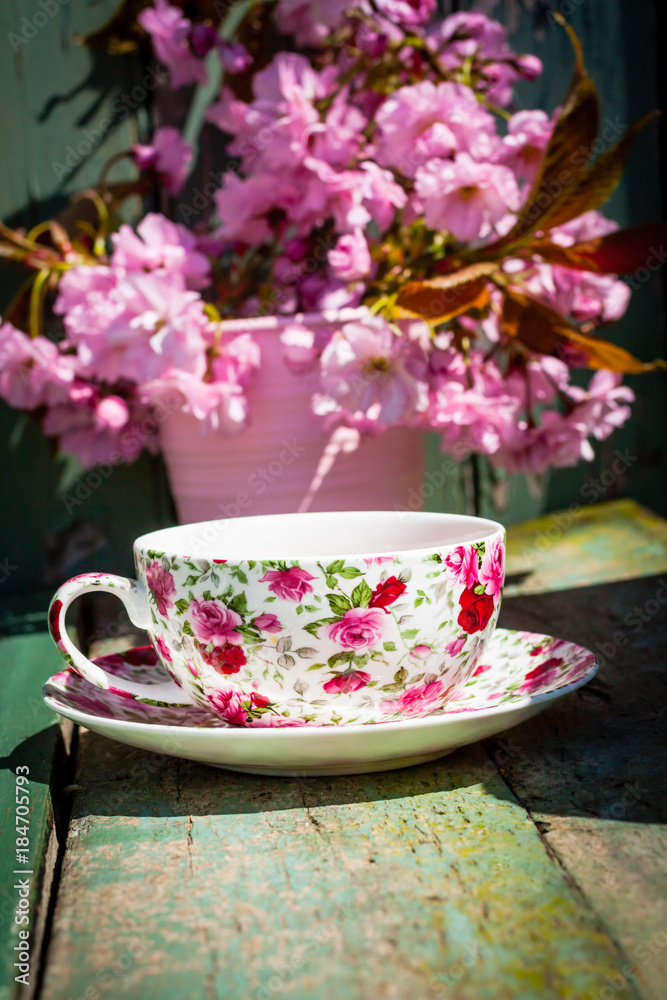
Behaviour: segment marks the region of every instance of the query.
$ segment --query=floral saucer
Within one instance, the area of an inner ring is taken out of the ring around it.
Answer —
[[[44,700],[53,711],[94,732],[135,747],[239,771],[280,776],[318,776],[360,773],[410,766],[438,758],[455,749],[503,731],[540,712],[556,700],[587,683],[597,672],[598,662],[591,651],[567,641],[534,633],[496,629],[482,663],[459,695],[444,708],[428,716],[377,724],[284,728],[237,728],[193,706],[167,706],[140,702],[118,693],[95,688],[70,668],[51,677],[43,689]],[[120,678],[159,684],[168,678],[151,647],[141,647],[95,661]]]

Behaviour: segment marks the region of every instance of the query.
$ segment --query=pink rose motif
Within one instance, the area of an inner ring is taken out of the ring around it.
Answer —
[[[445,645],[444,650],[450,657],[457,657],[465,645],[466,640],[466,636],[462,636]]]
[[[381,637],[383,629],[384,614],[380,609],[355,607],[346,611],[341,620],[328,626],[328,637],[348,649],[359,649],[366,648],[376,643]]]
[[[562,658],[551,657],[527,673],[525,676],[524,682],[518,690],[523,693],[532,693],[537,690],[545,689],[552,685],[558,678],[560,674],[560,668],[563,662]]]
[[[205,644],[213,642],[217,645],[223,645],[227,643],[238,645],[242,643],[242,636],[234,630],[242,623],[242,618],[238,613],[228,608],[220,601],[216,599],[191,602],[189,612],[193,629],[198,639]]]
[[[207,692],[207,697],[215,713],[230,723],[241,726],[246,724],[247,714],[242,704],[240,693],[232,689],[227,689]]]
[[[479,574],[479,581],[485,585],[486,593],[493,597],[496,603],[500,598],[504,582],[505,568],[504,547],[501,540],[497,538],[491,544],[487,544],[481,563]]]
[[[424,644],[414,646],[410,653],[411,657],[421,660],[427,659],[432,653],[432,647]]]
[[[371,675],[368,672],[352,670],[344,673],[338,674],[333,677],[323,685],[323,690],[330,694],[349,693],[358,690],[366,686],[371,679]]]
[[[397,700],[382,702],[381,707],[386,714],[392,714],[398,711],[409,717],[426,714],[441,707],[444,702],[449,690],[444,687],[441,681],[437,680],[427,684],[414,685],[403,692]]]
[[[473,589],[478,583],[478,561],[477,550],[471,546],[461,545],[446,555],[444,561],[447,575],[455,582],[462,585],[467,589]]]
[[[172,657],[168,646],[163,638],[160,636],[156,638],[156,643],[159,652],[162,658],[168,662],[172,663]]]
[[[160,614],[166,616],[168,612],[174,605],[174,598],[176,594],[176,587],[172,574],[162,566],[161,562],[155,561],[146,569],[146,579],[148,587],[155,599]]]
[[[259,616],[252,621],[252,624],[259,629],[269,633],[273,633],[282,631],[282,626],[275,614],[268,613]]]
[[[268,589],[281,599],[294,601],[298,603],[308,594],[312,592],[313,588],[309,581],[316,578],[306,571],[297,567],[292,567],[287,570],[267,570],[259,582],[268,582]]]

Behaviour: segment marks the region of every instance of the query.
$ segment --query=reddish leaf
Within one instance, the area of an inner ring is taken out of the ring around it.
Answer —
[[[575,49],[577,60],[569,92],[555,126],[540,168],[531,190],[512,230],[498,242],[497,246],[504,246],[526,237],[540,228],[545,217],[570,194],[587,168],[599,126],[599,102],[595,84],[585,71],[580,43],[572,29],[565,24]]]
[[[641,362],[626,350],[609,342],[583,335],[558,313],[542,303],[522,293],[509,289],[506,294],[502,318],[502,326],[507,335],[518,340],[532,352],[559,357],[570,365],[596,369],[605,369],[623,373],[638,374],[657,369],[667,369],[667,363],[660,360],[650,363]]]
[[[667,223],[654,223],[616,231],[605,236],[567,247],[563,247],[546,241],[535,243],[531,249],[545,261],[578,270],[609,274],[630,274],[642,268],[657,271],[667,258],[663,243],[667,238]]]
[[[550,212],[546,213],[542,223],[548,222],[548,228],[559,226],[589,211],[599,208],[611,195],[619,183],[635,144],[638,134],[659,112],[655,111],[648,114],[628,128],[619,141],[599,156],[569,193],[566,199],[559,201]]]
[[[497,269],[497,265],[493,263],[478,263],[453,273],[424,281],[408,283],[401,291],[396,302],[399,309],[413,315],[417,315],[434,323],[441,323],[451,319],[471,309],[481,309],[487,305],[489,297],[486,277]]]

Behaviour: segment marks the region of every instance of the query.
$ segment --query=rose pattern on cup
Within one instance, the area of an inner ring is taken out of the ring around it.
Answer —
[[[147,582],[152,627],[148,630],[165,669],[184,686],[195,703],[233,725],[280,726],[362,723],[380,717],[388,721],[436,712],[469,679],[494,629],[500,605],[504,568],[502,535],[489,540],[446,548],[423,557],[418,569],[402,566],[400,557],[335,559],[326,565],[310,561],[308,570],[296,562],[246,560],[241,562],[175,557],[151,550],[135,552],[138,576]],[[436,608],[440,619],[434,640],[432,614]]]
[[[463,714],[526,702],[589,678],[596,667],[596,658],[589,650],[563,640],[527,632],[497,629],[489,646],[489,661],[479,664],[467,684],[444,708],[436,709],[431,715],[442,716]],[[71,667],[50,678],[43,692],[67,707],[99,717],[131,722],[203,728],[227,728],[235,724],[192,705],[175,706],[130,699],[108,690],[102,690],[90,684]],[[107,655],[95,661],[121,680],[158,683],[168,678],[152,647],[139,647],[120,654]],[[425,685],[420,685],[407,700],[407,719],[412,702],[430,697]],[[239,697],[236,710],[247,716],[250,700]],[[337,674],[337,683],[345,690],[343,679],[354,674]],[[263,696],[256,695],[257,704],[261,707]],[[280,725],[290,724],[286,718]]]

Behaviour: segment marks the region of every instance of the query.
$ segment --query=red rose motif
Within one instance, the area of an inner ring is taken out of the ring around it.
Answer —
[[[395,576],[391,576],[376,586],[368,606],[373,607],[385,608],[389,605],[395,602],[406,590],[406,585]]]
[[[371,679],[369,673],[362,671],[351,671],[345,673],[337,674],[330,680],[323,685],[323,690],[330,694],[343,693],[347,693],[355,691],[366,686]]]
[[[527,673],[525,676],[525,680],[536,678],[553,668],[561,666],[563,662],[563,658],[552,657],[547,659]]]
[[[158,662],[158,657],[153,647],[148,646],[138,647],[127,651],[122,654],[122,660],[127,663],[134,666],[155,666]],[[157,640],[158,647],[164,652],[162,648],[167,646],[160,636]],[[171,656],[166,657],[171,660]]]
[[[51,636],[56,643],[60,640],[59,619],[60,612],[63,606],[63,602],[61,600],[57,600],[52,603],[48,615],[49,628]]]
[[[490,620],[494,610],[494,603],[493,598],[486,594],[477,594],[471,589],[464,589],[459,601],[461,608],[457,621],[460,627],[469,634],[484,630]]]
[[[239,672],[240,668],[248,662],[242,647],[227,642],[225,645],[216,647],[210,652],[202,648],[200,650],[204,662],[213,667],[216,672],[226,675],[233,674]]]
[[[270,699],[266,696],[259,693],[255,691],[252,691],[250,697],[251,704],[253,707],[262,708],[267,707],[270,703]]]

